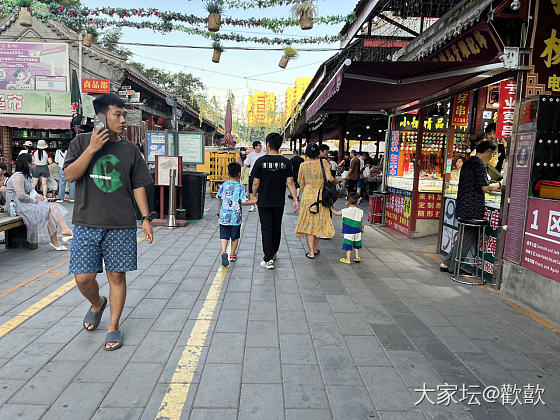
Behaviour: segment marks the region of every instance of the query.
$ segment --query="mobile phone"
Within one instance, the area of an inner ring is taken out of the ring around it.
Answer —
[[[97,131],[100,126],[102,129],[106,129],[107,128],[107,124],[106,117],[104,114],[96,114],[94,117],[94,131]]]

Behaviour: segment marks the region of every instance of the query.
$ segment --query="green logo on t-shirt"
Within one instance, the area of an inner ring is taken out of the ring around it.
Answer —
[[[98,159],[93,168],[90,178],[92,178],[96,186],[102,191],[106,193],[112,193],[114,192],[123,186],[120,178],[121,174],[115,168],[120,161],[114,154],[108,154]]]

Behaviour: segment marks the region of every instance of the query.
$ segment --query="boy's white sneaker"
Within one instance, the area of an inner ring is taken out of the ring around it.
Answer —
[[[260,266],[267,269],[274,269],[274,262],[275,261],[271,260],[267,262],[263,261],[261,261]]]
[[[256,206],[255,205],[251,205],[250,209],[249,207],[249,212],[254,212],[256,210]]]

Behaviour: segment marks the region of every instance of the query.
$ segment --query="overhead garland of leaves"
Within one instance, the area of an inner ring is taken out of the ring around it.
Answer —
[[[57,4],[51,3],[48,8],[52,18],[61,17],[73,18],[77,21],[84,24],[89,20],[104,15],[113,18],[118,18],[122,19],[135,17],[144,18],[154,17],[166,22],[182,22],[194,25],[206,25],[208,17],[201,17],[190,14],[186,14],[170,11],[164,11],[152,8],[147,9],[139,8],[118,8],[104,7],[100,8],[74,7],[67,7]],[[237,19],[229,17],[222,17],[222,24],[230,26],[247,27],[261,27],[281,34],[286,27],[293,27],[299,25],[299,20],[291,18],[259,18]],[[313,19],[315,24],[333,25],[343,23],[353,23],[356,19],[356,15],[352,13],[346,16],[340,15],[320,16]]]
[[[229,8],[242,9],[261,8],[265,8],[281,6],[287,6],[296,4],[301,2],[301,0],[254,0],[250,1],[244,0],[224,0],[224,4]]]

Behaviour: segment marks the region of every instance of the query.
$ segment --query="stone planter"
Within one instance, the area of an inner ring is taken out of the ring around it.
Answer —
[[[94,39],[94,35],[90,33],[87,33],[85,36],[83,43],[83,45],[87,47],[91,47],[92,44]]]
[[[216,13],[210,13],[208,20],[208,24],[207,26],[209,31],[216,32],[220,30],[221,20],[221,15]]]
[[[286,68],[289,61],[289,57],[285,55],[283,55],[279,63],[279,67],[283,68],[284,69]]]
[[[218,63],[220,62],[221,54],[222,52],[218,50],[214,50],[214,51],[213,55],[212,60],[214,63]]]
[[[313,19],[306,14],[302,14],[300,18],[300,26],[302,30],[309,30],[313,28]]]
[[[18,10],[18,20],[20,25],[25,27],[29,27],[32,26],[32,20],[31,9],[28,7],[19,7]]]

